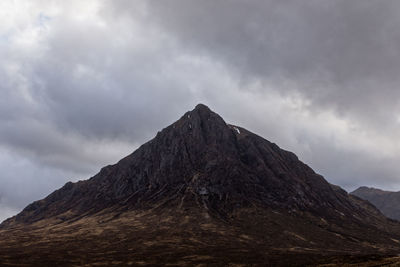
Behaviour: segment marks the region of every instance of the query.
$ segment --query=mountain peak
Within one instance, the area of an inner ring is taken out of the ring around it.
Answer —
[[[205,145],[204,140],[206,143],[213,142],[222,142],[225,140],[229,139],[229,135],[231,134],[231,130],[223,119],[216,113],[203,104],[199,104],[192,110],[187,112],[176,122],[170,126],[165,129],[169,133],[168,135],[170,139],[174,139],[177,137],[172,133],[179,133],[180,137],[185,139],[190,143],[189,139],[195,139],[195,142],[200,142],[199,144]],[[208,146],[204,146],[205,148]]]
[[[16,217],[17,221],[31,222],[65,213],[72,209],[78,213],[95,212],[122,203],[130,209],[145,206],[152,206],[154,202],[170,199],[169,203],[179,202],[181,206],[192,206],[200,201],[208,211],[212,210],[219,216],[224,216],[236,208],[248,205],[263,205],[282,209],[303,210],[324,210],[325,215],[329,213],[336,214],[338,209],[344,214],[350,214],[349,203],[333,209],[326,209],[339,198],[343,198],[342,203],[348,202],[344,194],[339,196],[323,178],[302,162],[292,153],[281,149],[276,145],[244,129],[229,125],[218,115],[203,104],[199,104],[191,111],[187,112],[176,122],[163,130],[152,140],[116,164],[102,169],[98,174],[88,181],[66,185],[43,200],[30,205]]]
[[[293,253],[293,248],[305,248],[299,252],[319,251],[346,252],[352,250],[375,251],[378,247],[386,251],[399,251],[400,225],[388,220],[369,203],[348,194],[337,186],[333,186],[290,152],[240,127],[226,124],[222,118],[203,104],[199,104],[191,111],[186,112],[180,119],[160,132],[151,140],[117,163],[103,168],[98,174],[88,180],[75,183],[68,183],[45,198],[28,205],[20,214],[0,224],[0,233],[8,233],[9,237],[19,237],[11,244],[22,244],[31,246],[33,256],[44,251],[42,244],[48,244],[47,248],[54,251],[60,243],[77,245],[70,255],[88,255],[80,249],[86,245],[102,248],[90,256],[106,255],[114,245],[127,258],[159,258],[164,260],[166,254],[191,260],[195,250],[196,256],[209,255],[217,256],[227,253],[229,259],[238,252],[245,254],[238,257],[249,259],[259,255],[263,265],[273,265],[265,262],[269,255],[260,255],[261,251],[274,251],[284,249]],[[0,237],[0,247],[9,242]],[[14,251],[18,258],[21,252],[20,246]],[[126,247],[133,248],[132,253],[144,254],[129,254]],[[26,229],[34,229],[33,233],[25,233]],[[32,236],[29,245],[26,236]],[[58,231],[58,238],[51,238]],[[182,265],[196,265],[191,262]],[[216,263],[211,258],[209,263]],[[63,252],[71,250],[63,248]]]
[[[187,112],[183,117],[187,117],[189,119],[194,116],[199,118],[201,120],[208,121],[211,119],[216,119],[221,122],[224,122],[225,126],[226,124],[222,118],[216,113],[212,111],[209,107],[205,105],[200,103],[201,104],[197,104],[193,110]]]
[[[204,104],[200,103],[196,105],[194,109],[195,110],[204,110],[210,112],[211,112],[210,108]]]

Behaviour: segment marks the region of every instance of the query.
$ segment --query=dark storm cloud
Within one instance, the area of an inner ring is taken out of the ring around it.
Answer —
[[[117,161],[200,102],[204,102],[230,122],[244,126],[294,152],[329,180],[351,189],[359,185],[372,185],[387,188],[400,186],[400,170],[397,163],[400,159],[399,127],[400,41],[400,1],[282,0],[211,1],[179,0],[154,1],[96,0],[60,2],[38,0],[25,3],[6,0],[0,3],[0,135],[0,218],[47,194],[67,181],[91,177],[101,166]]]
[[[332,108],[342,115],[353,116],[373,125],[393,122],[393,111],[398,111],[398,101],[400,94],[398,89],[400,66],[399,60],[400,44],[400,1],[338,1],[325,0],[319,1],[285,1],[275,0],[261,1],[257,0],[243,1],[238,0],[220,1],[170,0],[172,1],[149,1],[149,13],[152,19],[167,31],[171,32],[185,44],[185,49],[191,49],[196,53],[204,53],[225,62],[244,79],[275,80],[277,84],[290,80],[295,85],[288,88],[277,86],[277,90],[288,91],[298,90],[315,105],[321,108]]]

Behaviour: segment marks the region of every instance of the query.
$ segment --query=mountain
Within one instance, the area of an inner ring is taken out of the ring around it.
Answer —
[[[395,219],[400,221],[400,192],[386,191],[374,188],[364,187],[361,187],[350,193],[361,198],[367,200],[377,207],[383,214],[390,218]]]
[[[349,194],[337,186],[331,184],[298,159],[296,155],[239,126],[230,125],[205,105],[199,104],[174,123],[161,131],[151,140],[117,163],[102,168],[100,172],[88,180],[68,183],[45,198],[29,205],[19,214],[3,222],[0,226],[0,261],[4,265],[22,264],[47,265],[158,265],[162,264],[181,265],[205,264],[210,265],[245,264],[274,265],[301,265],[343,260],[366,259],[396,255],[400,252],[400,223],[387,218],[368,202]]]

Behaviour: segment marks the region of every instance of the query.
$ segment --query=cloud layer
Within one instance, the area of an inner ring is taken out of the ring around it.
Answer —
[[[21,209],[28,203],[49,193],[67,181],[88,178],[104,165],[112,163],[129,153],[199,102],[207,104],[231,123],[241,125],[294,152],[331,182],[350,190],[360,185],[378,186],[387,189],[400,190],[400,140],[399,86],[400,58],[400,5],[399,1],[330,0],[284,1],[280,0],[218,1],[171,0],[159,1],[94,0],[61,2],[48,0],[20,1],[5,0],[0,3],[0,125],[0,220]]]

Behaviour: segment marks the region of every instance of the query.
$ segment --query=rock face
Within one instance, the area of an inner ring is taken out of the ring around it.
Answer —
[[[32,223],[42,219],[60,215],[68,211],[72,214],[93,213],[115,205],[136,209],[150,207],[159,201],[169,200],[163,205],[175,205],[170,202],[178,201],[181,205],[189,207],[195,203],[200,203],[206,208],[224,217],[236,208],[254,204],[293,211],[306,211],[335,216],[342,214],[352,217],[354,213],[354,205],[347,193],[339,189],[335,191],[330,184],[301,161],[292,153],[281,149],[276,145],[242,128],[226,124],[222,118],[200,103],[194,110],[185,114],[180,120],[158,133],[156,137],[116,164],[104,168],[90,180],[74,183],[70,182],[44,199],[31,204],[14,218],[4,223]]]
[[[64,254],[68,252],[70,264],[86,262],[118,262],[126,265],[130,259],[135,265],[151,257],[154,261],[144,263],[154,264],[179,262],[183,264],[275,263],[294,258],[296,263],[311,261],[323,255],[352,254],[387,254],[399,252],[400,226],[397,222],[390,221],[369,203],[347,193],[339,187],[330,184],[293,154],[262,138],[240,127],[226,124],[222,118],[200,103],[195,109],[184,114],[180,119],[157,134],[155,138],[146,143],[116,164],[105,167],[96,175],[88,180],[75,183],[70,182],[44,199],[35,202],[26,207],[20,214],[7,220],[0,225],[0,247],[5,248],[2,255],[12,264],[14,258],[20,260],[19,244],[25,244],[25,258],[32,262],[43,264],[39,247],[46,248],[47,259],[52,259],[51,263],[66,261]],[[116,254],[104,254],[110,245]],[[83,250],[87,244],[98,250]],[[91,256],[82,260],[82,256],[70,257],[83,254]],[[298,258],[303,252],[307,257]]]
[[[350,193],[363,199],[367,200],[377,207],[382,213],[388,217],[393,219],[400,220],[400,192],[386,191],[374,188],[364,187],[361,187]]]

